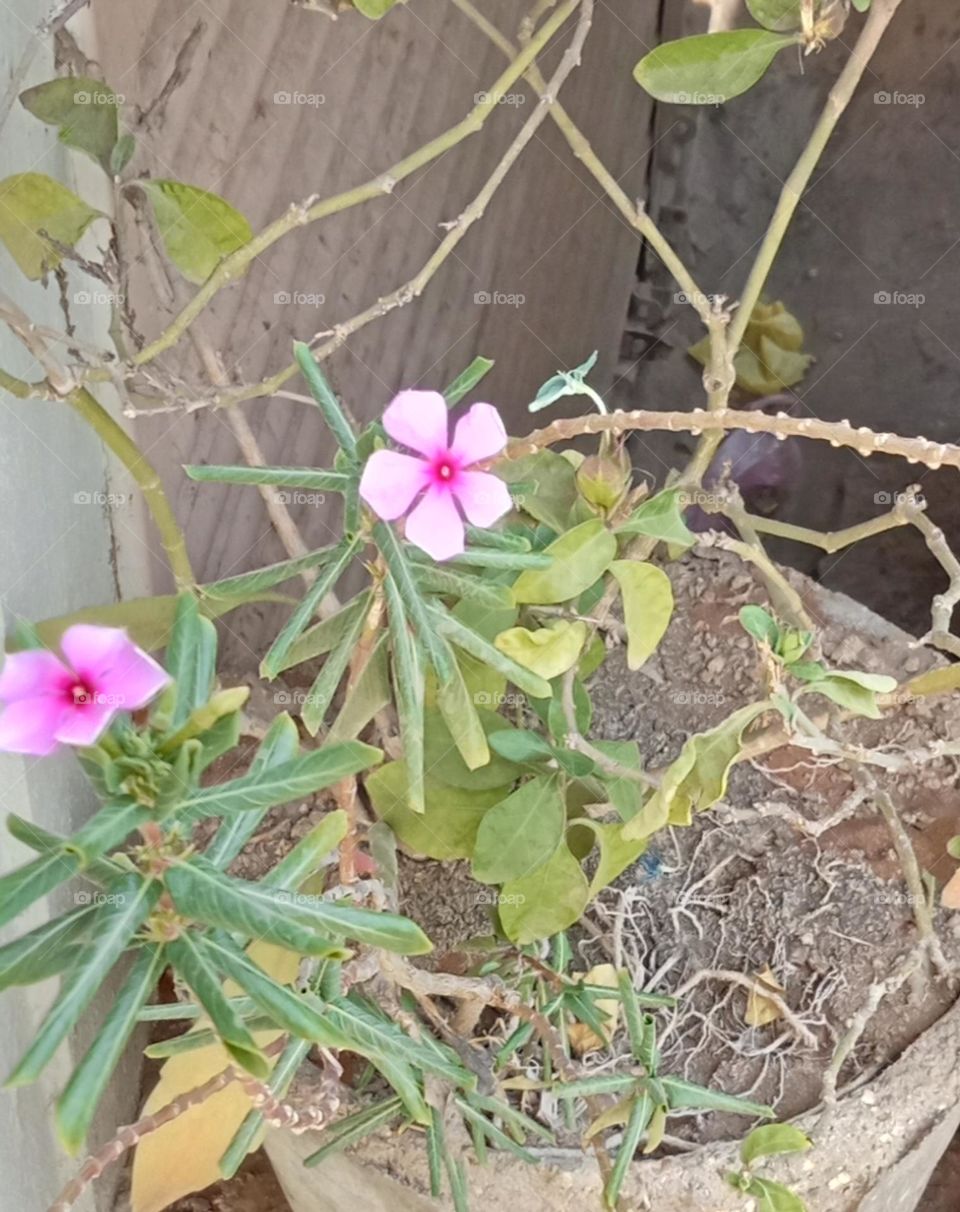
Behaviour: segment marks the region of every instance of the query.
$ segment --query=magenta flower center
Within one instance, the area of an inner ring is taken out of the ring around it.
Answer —
[[[460,463],[449,451],[445,451],[436,457],[431,466],[431,475],[435,482],[441,485],[452,486],[456,479],[460,470]]]
[[[68,687],[67,692],[67,699],[75,706],[83,706],[91,704],[95,701],[95,694],[93,690],[83,682],[79,680]]]

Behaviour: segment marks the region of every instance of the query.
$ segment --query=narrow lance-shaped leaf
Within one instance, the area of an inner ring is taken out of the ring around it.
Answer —
[[[326,1129],[321,1137],[324,1143],[317,1151],[309,1155],[304,1161],[304,1166],[311,1167],[319,1164],[334,1154],[348,1148],[396,1119],[403,1111],[402,1101],[395,1096],[377,1103],[370,1107],[339,1120]]]
[[[246,1157],[258,1145],[258,1138],[264,1122],[262,1113],[256,1110],[250,1110],[219,1161],[219,1169],[225,1179],[233,1178]],[[267,1083],[272,1094],[279,1099],[283,1098],[290,1084],[313,1046],[310,1040],[293,1039],[288,1042],[274,1068]]]
[[[131,800],[124,799],[103,805],[77,832],[63,841],[64,852],[77,855],[82,870],[105,853],[122,845],[134,830],[151,818],[153,811]]]
[[[310,569],[327,562],[336,549],[328,546],[290,560],[285,560],[248,573],[240,574],[201,586],[198,591],[202,602],[206,599],[219,599],[228,598],[242,600],[278,585]]]
[[[8,1087],[28,1084],[36,1079],[52,1058],[58,1047],[93,998],[107,974],[130,944],[133,936],[146,919],[162,890],[160,883],[144,881],[139,875],[132,874],[113,886],[102,905],[98,907],[91,931],[91,940],[85,951],[82,964],[72,969],[30,1046],[7,1080]]]
[[[453,657],[447,646],[439,642],[425,602],[416,583],[407,555],[393,530],[388,524],[381,521],[376,523],[373,529],[374,538],[390,573],[409,619],[439,679],[445,682],[452,674]]]
[[[296,757],[299,747],[299,736],[296,725],[289,715],[282,713],[275,718],[263,739],[251,764],[250,773],[255,775],[275,766],[285,765]],[[253,835],[267,809],[258,812],[242,813],[223,821],[205,853],[206,859],[215,866],[223,868],[233,861]]]
[[[358,541],[354,539],[342,544],[340,551],[332,556],[276,638],[261,662],[260,675],[269,679],[275,677],[283,667],[284,660],[291,646],[304,630],[324,597],[333,590],[356,551]]]
[[[367,617],[360,612],[346,630],[341,642],[328,656],[308,692],[301,714],[304,725],[309,733],[314,737],[320,730],[337,689],[356,652],[366,625]]]
[[[199,789],[182,802],[178,815],[192,819],[241,811],[245,812],[289,802],[303,795],[308,795],[379,762],[383,756],[380,750],[356,740],[326,746],[279,766],[248,774],[224,784]]]
[[[525,668],[500,651],[476,632],[466,626],[454,615],[432,604],[428,609],[428,613],[437,631],[455,645],[506,677],[522,690],[536,698],[548,698],[552,696],[551,684]]]
[[[349,825],[347,814],[339,809],[328,814],[303,838],[293,847],[283,859],[264,876],[261,882],[264,886],[285,889],[296,889],[306,879],[317,871],[322,861],[333,853],[346,835]]]
[[[51,890],[72,877],[81,868],[78,855],[53,852],[44,854],[32,861],[0,877],[0,925],[6,924]]]
[[[11,986],[35,983],[62,972],[80,953],[78,942],[87,932],[94,909],[91,905],[50,921],[0,948],[0,990]]]
[[[206,1011],[224,1046],[237,1065],[261,1080],[271,1072],[269,1062],[223,992],[219,974],[209,955],[206,939],[186,932],[168,946],[169,957],[176,970]]]
[[[7,816],[7,829],[14,838],[38,853],[63,855],[68,838],[51,832],[38,826],[33,822],[12,813]],[[112,860],[102,858],[89,860],[84,870],[84,876],[101,884],[109,883],[126,873],[124,869]]]
[[[199,465],[184,465],[184,470],[191,479],[201,482],[217,482],[244,485],[265,485],[340,492],[345,491],[351,482],[351,477],[341,472],[292,467]]]
[[[366,613],[372,598],[371,591],[359,593],[335,613],[308,628],[293,644],[278,668],[280,672],[330,652],[340,644],[357,613]]]
[[[310,391],[341,449],[348,458],[354,459],[356,455],[356,438],[352,429],[309,346],[302,342],[294,342],[294,355]]]
[[[444,388],[442,393],[449,407],[453,407],[463,399],[492,369],[495,364],[493,361],[482,356],[477,356],[469,366]]]
[[[408,805],[414,812],[422,814],[425,810],[424,771],[424,746],[425,674],[415,642],[409,628],[401,596],[393,575],[389,573],[384,581],[392,655],[393,683],[404,754],[407,766],[407,787]]]
[[[724,1111],[738,1114],[758,1117],[773,1118],[775,1113],[771,1107],[746,1099],[701,1087],[676,1077],[661,1077],[661,1083],[667,1094],[670,1108],[677,1110],[691,1109]]]
[[[172,633],[165,655],[165,665],[176,686],[175,706],[170,719],[171,730],[176,730],[184,724],[193,710],[206,702],[212,691],[215,673],[217,637],[213,623],[201,616],[196,596],[191,591],[179,594]]]
[[[643,1134],[646,1130],[654,1111],[654,1104],[648,1094],[642,1093],[633,1103],[612,1170],[609,1176],[604,1192],[605,1202],[609,1208],[616,1208],[623,1182],[626,1176],[628,1168],[639,1146]]]
[[[98,1104],[138,1020],[139,1011],[154,990],[165,963],[162,947],[149,947],[140,953],[121,988],[112,1001],[110,1009],[91,1045],[74,1071],[56,1105],[56,1121],[60,1137],[69,1152],[74,1155],[83,1143]]]
[[[190,862],[170,869],[165,882],[177,906],[190,916],[251,937],[263,937],[298,951],[298,944],[283,941],[290,925],[303,927],[301,933],[315,931],[334,933],[373,946],[406,954],[423,954],[431,950],[431,944],[418,926],[408,919],[394,914],[333,903],[301,893],[293,894],[266,887],[262,884],[229,878],[196,857]],[[302,953],[343,955],[342,947],[334,952],[324,939]]]

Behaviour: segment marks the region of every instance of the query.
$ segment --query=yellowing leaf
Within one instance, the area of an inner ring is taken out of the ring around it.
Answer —
[[[146,193],[152,205],[156,221],[167,255],[187,280],[198,285],[206,280],[224,257],[238,250],[252,239],[252,231],[246,218],[219,195],[175,180],[143,180],[137,183]]]
[[[573,1050],[580,1055],[606,1047],[617,1031],[620,1001],[617,997],[610,999],[597,999],[594,1004],[599,1013],[607,1016],[607,1039],[603,1039],[587,1024],[579,1022],[572,1023],[568,1029],[568,1039]],[[585,985],[597,986],[616,989],[618,984],[617,971],[613,964],[606,963],[595,966],[586,973],[582,980]]]
[[[777,980],[768,965],[762,972],[755,974],[756,983],[748,993],[747,1005],[744,1017],[747,1024],[752,1027],[761,1027],[777,1020],[783,1016],[780,1008],[763,994],[765,989],[781,995],[785,989]]]
[[[547,680],[560,676],[574,666],[579,658],[587,633],[586,622],[558,620],[548,626],[535,630],[519,627],[512,628],[499,634],[494,641],[497,648],[517,662]]]
[[[61,257],[50,240],[73,246],[89,225],[100,214],[59,182],[44,174],[28,172],[8,177],[0,182],[0,238],[23,273],[30,279],[37,280],[59,265]]]
[[[512,587],[516,603],[553,604],[570,600],[591,586],[606,571],[616,554],[617,541],[600,519],[591,519],[569,530],[548,546],[543,553],[553,558],[551,566],[543,569],[528,569],[520,574]]]
[[[219,1160],[251,1108],[251,1100],[238,1083],[234,1083],[147,1136],[137,1146],[133,1163],[131,1200],[132,1212],[161,1212],[174,1201],[206,1187],[220,1179]],[[161,1068],[160,1079],[144,1104],[143,1115],[151,1114],[216,1075],[233,1062],[220,1043],[170,1057]],[[290,983],[296,976],[300,959],[292,953],[265,942],[256,942],[247,950],[252,960],[281,983]],[[253,1035],[260,1048],[279,1038],[280,1032],[258,1032]],[[229,981],[224,988],[231,997],[241,992]]]
[[[628,638],[627,663],[630,670],[638,670],[656,649],[666,630],[673,612],[674,601],[671,582],[663,570],[652,564],[626,560],[615,560],[609,568],[620,587]]]

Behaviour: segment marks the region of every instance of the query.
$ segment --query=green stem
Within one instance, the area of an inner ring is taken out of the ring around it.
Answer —
[[[289,232],[377,197],[390,195],[399,183],[470,136],[480,131],[505,94],[522,76],[578,6],[580,0],[566,0],[486,92],[466,117],[443,133],[366,183],[311,205],[292,205],[283,216],[270,224],[251,241],[222,261],[211,276],[161,335],[136,354],[132,364],[139,366],[148,363],[175,344],[218,292],[231,281],[236,280],[255,259]]]
[[[22,399],[34,397],[44,394],[43,387],[34,385],[11,375],[0,368],[0,387],[16,397]]]
[[[846,109],[883,34],[902,0],[873,0],[870,11],[855,45],[829,94],[823,111],[800,157],[783,185],[776,207],[753,264],[741,296],[739,308],[730,326],[729,342],[733,352],[739,347],[754,307],[759,300],[765,283],[791,220],[819,160],[840,118]]]
[[[195,585],[195,578],[188,557],[184,535],[173,513],[157,472],[130,436],[88,390],[82,387],[75,389],[64,397],[67,403],[93,428],[104,443],[125,466],[141,490],[157,529],[178,587],[185,588]]]

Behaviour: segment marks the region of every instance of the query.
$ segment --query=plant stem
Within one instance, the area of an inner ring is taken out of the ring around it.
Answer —
[[[308,200],[301,204],[292,204],[284,215],[267,226],[247,244],[223,260],[199,290],[163,333],[134,356],[133,365],[140,366],[150,362],[175,344],[218,292],[230,282],[239,278],[251,262],[289,232],[377,197],[390,195],[399,183],[473,134],[479,132],[506,92],[524,73],[578,6],[580,0],[566,0],[486,92],[466,117],[443,133],[366,183],[321,201]]]
[[[65,401],[92,427],[104,443],[125,466],[141,490],[158,532],[178,587],[182,589],[192,587],[196,583],[188,555],[184,535],[176,519],[162,486],[158,473],[133,440],[86,388],[78,387],[64,397]]]

